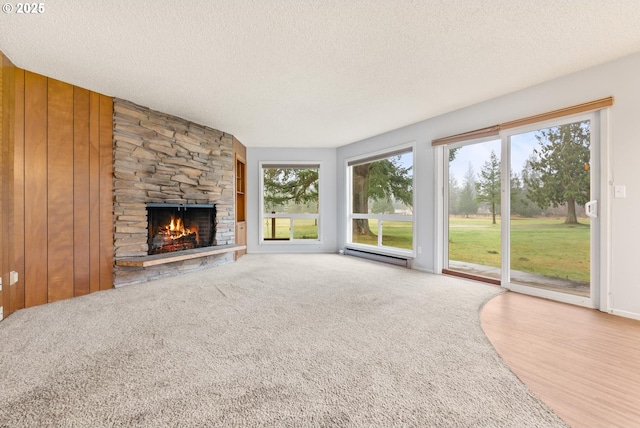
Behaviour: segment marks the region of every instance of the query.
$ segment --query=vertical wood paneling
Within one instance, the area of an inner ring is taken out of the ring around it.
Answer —
[[[113,288],[113,269],[114,235],[113,202],[113,98],[100,95],[100,131],[100,290]]]
[[[8,212],[9,199],[5,189],[7,177],[6,169],[10,167],[11,161],[8,157],[9,142],[7,126],[9,122],[8,100],[8,95],[5,88],[7,76],[5,71],[6,67],[4,55],[0,53],[0,278],[5,285],[8,279],[9,265],[8,253],[9,247],[8,237],[9,229],[5,224]],[[8,316],[8,312],[10,303],[8,288],[0,290],[0,304],[3,308],[3,317]]]
[[[12,294],[12,308],[16,310],[21,309],[25,307],[25,269],[24,224],[25,226],[24,189],[25,172],[24,167],[24,121],[25,95],[24,91],[25,85],[25,74],[24,70],[15,68],[15,117],[14,130],[14,220],[13,229],[14,237],[13,241],[14,255],[13,269],[18,273],[18,280]]]
[[[74,240],[73,244],[74,254],[74,297],[90,293],[90,250],[89,246],[90,226],[89,206],[90,200],[90,183],[89,144],[90,98],[89,91],[78,87],[73,88],[74,94],[73,107],[74,113],[73,152],[73,194],[74,206],[73,220]]]
[[[73,118],[73,86],[50,78],[48,84],[48,205],[48,301],[50,302],[73,297],[73,287],[74,271],[73,267],[74,219],[73,199],[74,171],[74,160],[73,137],[74,129]]]
[[[24,193],[25,205],[25,237],[25,305],[28,307],[48,303],[47,280],[48,255],[47,248],[47,135],[47,78],[30,72],[25,72],[25,150],[24,155],[25,189]]]
[[[94,292],[100,290],[100,185],[100,118],[99,114],[100,98],[99,94],[92,92],[90,94],[90,133],[89,156],[89,168],[90,172],[89,183],[90,190],[89,199],[90,233],[89,231],[90,281],[90,292]]]
[[[16,102],[16,86],[24,86],[24,74],[12,64],[6,56],[0,52],[0,139],[2,143],[0,147],[0,273],[4,285],[0,294],[0,305],[3,309],[3,317],[7,317],[17,309],[22,308],[24,303],[20,301],[21,291],[21,284],[10,285],[10,271],[15,270],[15,245],[23,240],[16,234],[16,223],[14,201],[16,190],[14,186],[15,178],[14,172],[15,168],[14,163],[16,156],[16,140],[23,141],[17,137],[16,122],[21,123],[23,114],[19,107],[24,105],[22,99]],[[17,77],[21,77],[20,83],[16,83]]]
[[[113,257],[112,152],[113,102],[111,98],[30,72],[14,68],[14,82],[10,87],[15,105],[11,107],[12,164],[7,167],[3,164],[2,173],[9,174],[9,181],[3,176],[3,193],[10,182],[9,193],[13,193],[13,203],[5,204],[5,193],[1,194],[3,205],[0,212],[7,219],[8,205],[15,214],[13,223],[5,222],[16,237],[13,243],[14,254],[4,250],[8,242],[4,233],[2,243],[3,257],[9,255],[8,262],[3,265],[8,277],[9,267],[18,272],[19,282],[11,290],[11,308],[24,308],[113,287]]]

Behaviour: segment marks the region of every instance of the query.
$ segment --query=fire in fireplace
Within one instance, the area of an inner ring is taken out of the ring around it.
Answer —
[[[148,254],[158,254],[211,246],[215,244],[215,220],[216,214],[215,205],[205,204],[172,204],[150,203],[147,206],[149,236],[148,241]]]

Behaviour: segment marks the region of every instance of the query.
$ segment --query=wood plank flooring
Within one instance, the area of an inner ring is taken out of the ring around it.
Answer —
[[[481,313],[482,327],[499,354],[521,380],[543,401],[566,422],[574,427],[640,427],[640,322],[607,314],[599,311],[560,303],[511,292],[507,292],[493,299],[485,305]]]

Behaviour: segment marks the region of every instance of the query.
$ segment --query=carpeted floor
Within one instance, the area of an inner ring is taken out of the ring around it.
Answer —
[[[531,427],[566,426],[526,388],[498,357],[481,330],[478,313],[483,303],[500,292],[498,288],[340,255],[287,255],[248,255],[231,264],[163,280],[130,286],[20,311],[0,323],[0,426],[87,426],[310,426]]]

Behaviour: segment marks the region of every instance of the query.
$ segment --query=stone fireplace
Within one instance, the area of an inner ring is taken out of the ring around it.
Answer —
[[[149,257],[160,258],[171,248],[171,254],[192,253],[208,248],[221,248],[234,242],[234,171],[233,136],[229,134],[168,115],[116,98],[114,102],[114,218],[115,226],[114,253],[116,262],[114,280],[116,287],[233,261],[233,252],[224,252],[151,266],[137,266],[124,261]],[[171,231],[171,217],[175,227],[179,219],[183,232]]]

